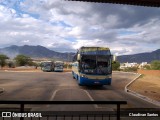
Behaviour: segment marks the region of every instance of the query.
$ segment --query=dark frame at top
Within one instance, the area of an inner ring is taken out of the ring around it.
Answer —
[[[137,6],[141,6],[156,7],[160,7],[160,0],[64,0],[67,1],[75,1],[90,2],[105,3],[121,4],[133,5]]]

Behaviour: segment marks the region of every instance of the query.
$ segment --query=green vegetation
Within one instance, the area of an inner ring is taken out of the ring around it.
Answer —
[[[70,64],[65,63],[64,65],[64,69],[65,68],[71,69],[72,67],[72,65]]]
[[[9,68],[15,68],[15,63],[13,61],[9,61],[7,64]]]
[[[160,70],[160,60],[154,60],[156,61],[152,61],[151,64],[151,69],[156,70]]]
[[[119,70],[120,66],[120,63],[117,61],[113,61],[112,64],[112,70]]]
[[[142,69],[151,70],[151,66],[150,65],[146,65],[142,67],[144,68]]]
[[[138,68],[139,67],[128,67],[126,68],[122,71],[129,72],[137,72]]]
[[[23,55],[18,55],[14,58],[16,62],[16,65],[20,66],[31,65],[32,65],[33,62],[32,61],[30,57]]]
[[[6,64],[6,59],[8,59],[10,58],[3,54],[0,54],[0,66],[3,68]]]

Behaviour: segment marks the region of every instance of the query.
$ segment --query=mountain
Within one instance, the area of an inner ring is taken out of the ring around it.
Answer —
[[[2,48],[0,50],[0,54],[6,54],[8,57],[13,58],[17,55],[19,54],[23,54],[29,56],[33,58],[52,58],[62,60],[67,60],[72,61],[72,58],[75,53],[62,53],[53,51],[42,46],[31,46],[27,45],[21,46],[11,45],[13,46]],[[129,62],[135,62],[139,63],[143,62],[147,62],[149,63],[154,60],[160,60],[160,49],[157,50],[152,52],[151,52],[135,54],[131,55],[127,55],[117,56],[117,60],[121,63],[127,62],[131,63]]]
[[[51,58],[65,60],[71,60],[71,57],[76,53],[62,53],[53,51],[42,46],[31,46],[27,45],[21,46],[12,45],[12,46],[0,49],[0,53],[3,54],[5,54],[11,58],[13,58],[17,55],[21,54],[26,55],[33,58]]]
[[[150,52],[142,53],[130,55],[126,55],[118,56],[117,59],[120,63],[130,62],[128,63],[135,62],[139,63],[144,62],[148,62],[149,63],[154,60],[160,60],[160,49],[157,50],[152,52]]]

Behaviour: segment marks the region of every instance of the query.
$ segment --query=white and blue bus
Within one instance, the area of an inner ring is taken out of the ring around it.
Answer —
[[[64,62],[62,61],[55,61],[54,64],[54,71],[57,72],[63,72],[64,64]]]
[[[54,69],[54,62],[52,61],[45,61],[41,62],[41,70],[45,72],[52,72]]]
[[[112,60],[112,56],[109,48],[101,47],[81,47],[78,51],[76,55],[74,56],[73,61],[74,61],[72,65],[72,72],[73,78],[77,79],[79,85],[101,85],[99,86],[106,85],[111,85],[112,75],[112,66],[111,64]]]

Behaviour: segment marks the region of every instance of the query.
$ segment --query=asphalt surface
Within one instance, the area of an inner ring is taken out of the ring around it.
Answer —
[[[121,107],[122,109],[129,108],[158,108],[158,107],[148,102],[142,100],[129,94],[125,93],[124,89],[125,85],[138,76],[136,75],[138,74],[125,73],[113,72],[112,79],[113,77],[111,86],[96,87],[94,86],[90,87],[84,86],[80,86],[78,85],[76,80],[72,78],[72,76],[70,72],[0,72],[0,88],[4,88],[4,93],[0,94],[0,100],[27,100],[32,101],[30,100],[55,101],[66,101],[70,100],[77,101],[96,101],[100,100],[109,101],[127,101],[127,105],[122,105]],[[47,111],[54,110],[89,110],[115,110],[117,106],[113,105],[77,105],[73,106],[65,105],[45,105],[41,106],[31,105],[27,107],[33,110],[33,111],[42,110],[49,110]],[[0,105],[0,107],[5,107],[5,105]],[[11,107],[15,107],[14,105]]]

